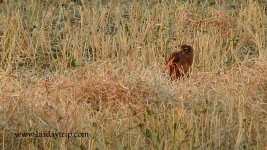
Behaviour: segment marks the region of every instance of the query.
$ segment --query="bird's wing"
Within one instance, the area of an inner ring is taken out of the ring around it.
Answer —
[[[169,59],[168,59],[167,63],[170,62],[174,58],[175,62],[178,62],[179,61],[179,52],[174,52],[170,54]],[[174,58],[175,57],[175,58]]]

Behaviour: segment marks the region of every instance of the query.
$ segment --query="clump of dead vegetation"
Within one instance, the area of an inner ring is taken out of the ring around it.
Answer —
[[[203,73],[192,73],[191,78],[175,82],[171,82],[158,72],[157,68],[142,71],[141,75],[127,78],[128,70],[124,70],[122,74],[111,72],[118,64],[109,65],[106,71],[97,70],[93,71],[87,71],[98,67],[97,63],[64,75],[53,75],[46,79],[33,78],[31,77],[14,79],[3,75],[1,79],[2,90],[1,97],[2,127],[5,131],[7,144],[19,141],[29,144],[27,138],[12,140],[13,132],[41,130],[48,131],[87,131],[95,134],[95,128],[105,131],[89,137],[97,141],[93,146],[102,147],[104,143],[99,139],[105,138],[113,148],[118,147],[122,144],[130,148],[139,147],[141,142],[144,147],[162,147],[162,141],[167,140],[170,135],[174,136],[167,147],[177,147],[184,148],[192,146],[206,148],[205,143],[210,143],[212,148],[227,147],[263,147],[265,139],[265,121],[266,110],[264,105],[267,98],[266,92],[267,82],[265,78],[267,65],[266,61],[252,60],[237,66],[223,70]],[[118,143],[116,139],[122,139],[130,134],[138,145],[128,145],[126,140],[122,140]],[[7,82],[21,86],[11,89],[2,85]],[[36,144],[41,147],[53,141]],[[122,120],[119,130],[110,130],[111,128],[115,129]],[[87,140],[83,139],[83,144],[88,145]],[[195,144],[191,144],[191,140],[195,140]],[[75,143],[75,139],[70,139],[71,142]],[[151,76],[157,72],[158,76]],[[36,140],[42,142],[41,138]],[[203,141],[198,141],[199,137]],[[130,72],[134,74],[139,72]],[[233,139],[224,137],[233,137]],[[56,139],[60,141],[64,139]]]

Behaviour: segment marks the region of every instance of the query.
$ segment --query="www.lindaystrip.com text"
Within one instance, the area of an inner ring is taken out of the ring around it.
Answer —
[[[78,138],[76,137],[83,138],[87,138],[89,137],[89,133],[85,133],[77,132],[73,133],[69,132],[53,132],[49,131],[45,132],[39,131],[35,131],[37,132],[21,132],[15,133],[15,136],[18,138],[25,138],[34,137],[36,138],[41,137],[39,138],[45,137],[62,138],[69,138],[73,137]]]

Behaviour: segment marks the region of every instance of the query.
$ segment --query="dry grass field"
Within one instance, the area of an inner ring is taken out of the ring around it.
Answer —
[[[15,149],[92,149],[96,150],[111,149],[232,149],[266,150],[267,146],[267,21],[266,10],[267,2],[258,0],[168,0],[164,1],[158,0],[116,0],[112,1],[98,0],[1,0],[0,6],[0,149]],[[194,49],[194,60],[190,77],[182,80],[171,81],[169,75],[164,72],[164,65],[169,54],[177,50],[179,44],[190,44]],[[72,136],[68,137],[50,136],[46,137],[31,133],[62,133],[88,133],[86,137],[81,134],[77,137]]]

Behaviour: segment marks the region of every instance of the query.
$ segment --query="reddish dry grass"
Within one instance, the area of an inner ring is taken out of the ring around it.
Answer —
[[[234,18],[231,14],[224,10],[219,9],[214,11],[211,16],[201,16],[201,14],[193,14],[195,15],[186,12],[179,15],[178,14],[177,20],[178,26],[177,31],[178,37],[181,36],[184,29],[181,28],[190,28],[194,30],[201,30],[205,31],[210,30],[216,31],[222,35],[223,36],[227,36],[233,31],[231,31],[235,26],[235,22]]]
[[[251,145],[261,141],[256,137],[262,137],[264,132],[264,128],[258,120],[264,121],[266,113],[264,105],[267,101],[266,95],[267,83],[266,79],[267,73],[266,71],[267,65],[266,61],[250,60],[241,65],[216,72],[194,73],[188,79],[170,83],[164,76],[150,76],[156,73],[152,69],[147,72],[130,72],[140,74],[139,77],[129,78],[123,74],[118,74],[112,71],[116,65],[109,65],[110,68],[105,71],[94,70],[94,66],[86,67],[76,71],[62,75],[51,75],[49,81],[36,76],[17,78],[1,75],[1,93],[0,97],[2,114],[1,119],[6,121],[4,124],[9,131],[24,131],[29,128],[36,130],[43,130],[72,131],[81,130],[96,117],[104,124],[103,130],[107,130],[107,134],[111,142],[115,134],[107,129],[112,128],[109,124],[111,122],[115,123],[122,118],[131,116],[133,122],[139,122],[148,112],[159,116],[168,114],[164,111],[173,111],[180,121],[191,126],[195,122],[190,119],[197,117],[203,121],[203,112],[210,114],[214,114],[220,119],[215,123],[213,119],[205,119],[208,123],[221,125],[216,134],[222,136],[233,136],[232,128],[239,130],[237,127],[238,122],[244,118],[252,123],[247,127]],[[163,121],[157,122],[153,116],[147,116],[151,123],[146,123],[146,128],[150,130],[159,130],[155,124],[165,124],[166,128],[172,128],[172,125],[168,123],[170,119]],[[210,138],[216,142],[216,138],[209,137],[209,133],[214,131],[209,127],[199,125],[195,127],[194,132],[201,130],[205,130],[205,134],[200,136],[204,141]],[[226,137],[221,139],[220,147],[228,146],[234,144],[232,140],[229,142]],[[97,115],[108,111],[112,116],[101,117]],[[240,132],[236,132],[240,137],[245,136]],[[11,139],[7,138],[6,143],[10,143]],[[89,68],[96,71],[89,72]],[[117,121],[113,119],[118,115]],[[191,139],[197,137],[190,135]],[[124,124],[125,127],[127,131],[127,124]],[[166,129],[160,132],[165,133]],[[137,130],[136,134],[142,131]],[[123,135],[123,131],[118,133]],[[103,137],[96,136],[98,139]],[[222,125],[225,121],[226,125]],[[254,125],[257,124],[258,128]]]

